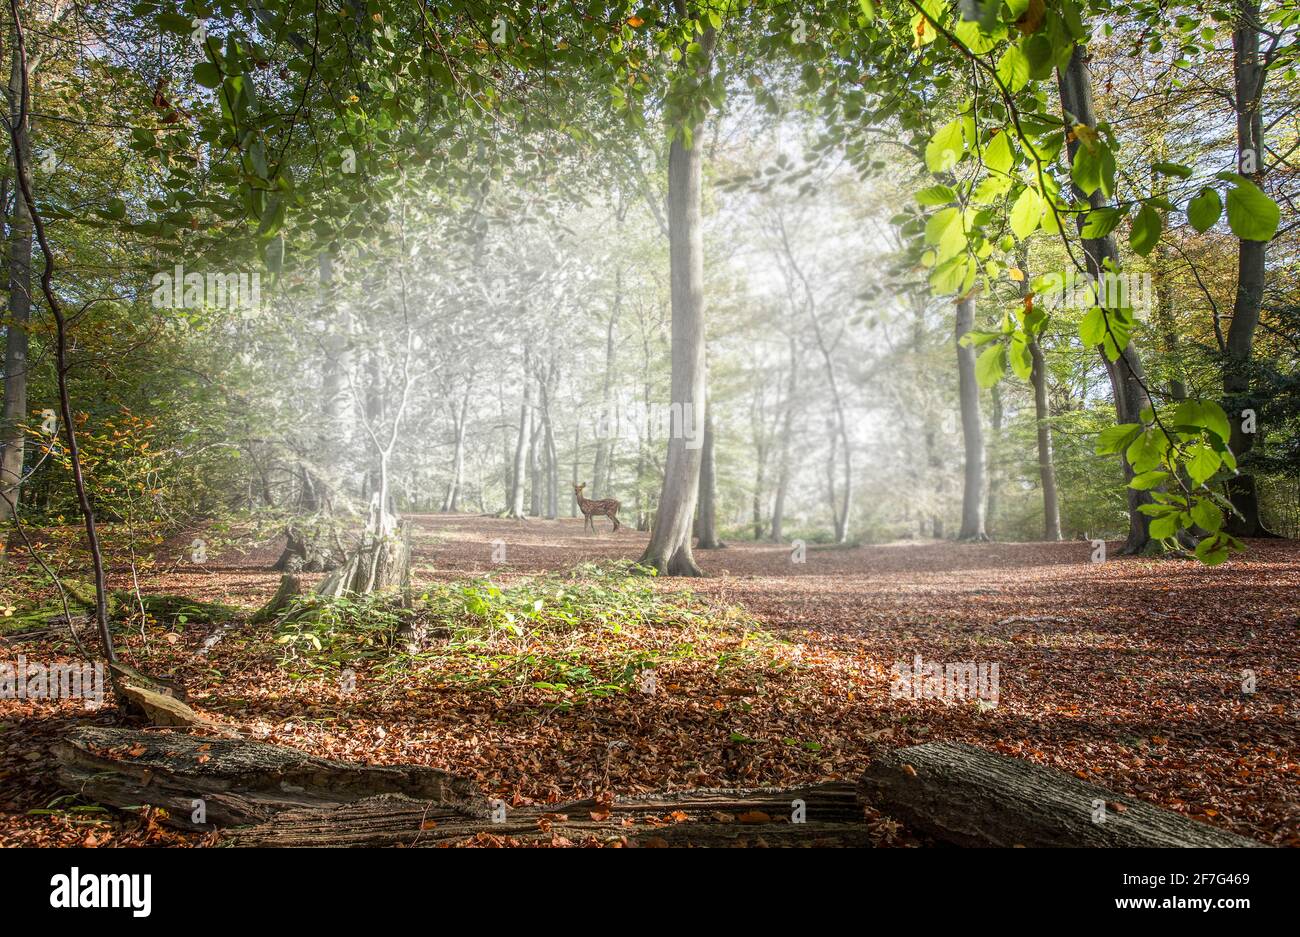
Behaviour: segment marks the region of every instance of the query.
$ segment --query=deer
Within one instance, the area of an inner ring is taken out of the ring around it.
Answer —
[[[586,483],[574,484],[574,491],[578,506],[584,516],[584,531],[589,525],[593,533],[597,532],[594,523],[594,516],[605,516],[612,520],[614,533],[621,527],[617,514],[621,503],[616,499],[591,500],[583,497],[582,492],[586,488]]]

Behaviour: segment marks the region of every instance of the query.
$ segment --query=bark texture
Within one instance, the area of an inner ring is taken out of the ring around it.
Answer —
[[[860,798],[904,823],[911,831],[923,833],[943,843],[971,847],[1255,847],[1263,844],[1225,832],[1140,800],[1122,796],[1066,774],[1019,759],[995,754],[967,744],[936,742],[896,750],[874,761],[859,783]],[[1098,800],[1107,804],[1104,822],[1093,822]]]

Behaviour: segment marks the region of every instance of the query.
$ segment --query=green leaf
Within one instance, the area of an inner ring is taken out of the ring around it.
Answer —
[[[1027,380],[1032,376],[1033,364],[1032,357],[1027,340],[1022,333],[1016,333],[1012,338],[1010,345],[1009,358],[1012,369],[1016,376],[1022,380]]]
[[[157,23],[161,31],[183,35],[188,34],[193,28],[190,18],[180,14],[168,12],[158,15]]]
[[[1199,194],[1189,201],[1187,208],[1187,215],[1189,223],[1199,233],[1204,233],[1217,222],[1222,212],[1222,203],[1217,191],[1206,186]]]
[[[1005,346],[998,343],[982,352],[976,362],[976,375],[977,381],[981,387],[991,387],[1003,378],[1007,363],[1007,354]]]
[[[1226,414],[1218,403],[1208,400],[1188,400],[1179,404],[1174,413],[1173,422],[1179,427],[1203,428],[1215,434],[1225,443],[1229,442],[1231,434],[1230,425]]]
[[[961,215],[960,209],[956,207],[949,207],[936,212],[926,223],[924,238],[926,244],[934,245],[939,244],[950,227],[959,222]]]
[[[1010,143],[1009,135],[1003,131],[994,135],[986,147],[984,153],[984,164],[990,171],[1004,174],[1009,172],[1014,163],[1014,153]]]
[[[1148,490],[1157,487],[1171,477],[1171,473],[1163,470],[1152,470],[1134,476],[1129,483],[1129,487],[1138,490]]]
[[[950,122],[936,132],[927,145],[925,155],[927,168],[934,173],[944,172],[952,168],[960,159],[964,152],[964,137],[962,129],[962,121],[958,119]]]
[[[1135,423],[1124,423],[1108,427],[1102,430],[1098,437],[1096,452],[1100,455],[1119,453],[1127,448],[1130,444],[1142,431],[1142,425]]]
[[[998,77],[1011,93],[1019,92],[1028,82],[1030,75],[1030,63],[1023,50],[1017,45],[1012,45],[1007,48],[999,59],[995,69]]]
[[[1191,515],[1196,524],[1203,529],[1212,533],[1216,532],[1221,528],[1223,521],[1223,514],[1218,505],[1211,498],[1199,498],[1192,508]]]
[[[1160,237],[1162,229],[1162,219],[1159,213],[1149,205],[1143,205],[1132,225],[1129,239],[1132,250],[1140,256],[1147,256],[1155,247]]]
[[[1095,151],[1084,143],[1080,143],[1075,152],[1071,166],[1071,178],[1079,188],[1085,196],[1090,196],[1101,187],[1101,164],[1099,151]]]
[[[1209,446],[1202,443],[1191,447],[1184,463],[1189,476],[1197,485],[1201,484],[1213,476],[1218,470],[1222,463],[1221,457]]]
[[[1200,541],[1195,548],[1195,554],[1201,561],[1210,566],[1218,565],[1227,560],[1230,551],[1241,550],[1240,546],[1233,538],[1221,533],[1217,533]]]
[[[956,192],[948,185],[933,185],[917,192],[914,197],[920,205],[927,206],[946,205],[956,200]]]
[[[195,80],[199,85],[209,89],[214,89],[220,86],[223,78],[217,66],[209,62],[201,62],[195,65],[193,72]]]
[[[1044,204],[1037,191],[1027,186],[1017,199],[1012,208],[1009,219],[1011,228],[1016,237],[1022,240],[1027,237],[1038,228],[1044,211]]]
[[[1152,538],[1162,540],[1173,537],[1180,528],[1180,513],[1172,513],[1151,519],[1149,533]]]
[[[1181,178],[1189,178],[1193,173],[1193,168],[1184,165],[1168,162],[1156,162],[1151,166],[1154,171],[1163,175]]]
[[[1277,205],[1252,182],[1240,176],[1237,184],[1227,192],[1227,212],[1230,228],[1237,237],[1243,240],[1268,241],[1275,235],[1280,221],[1280,211]]]
[[[1002,332],[972,330],[964,334],[959,340],[959,344],[966,347],[978,347],[1001,338],[1003,334]]]
[[[1081,232],[1082,237],[1088,239],[1099,239],[1109,234],[1126,214],[1122,211],[1112,207],[1100,207],[1087,212]]]
[[[1105,312],[1098,306],[1093,306],[1080,322],[1078,329],[1081,341],[1087,346],[1091,347],[1101,343],[1106,336]]]

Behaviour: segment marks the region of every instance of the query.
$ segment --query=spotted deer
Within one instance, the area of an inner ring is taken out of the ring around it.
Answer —
[[[585,518],[584,531],[589,526],[595,532],[594,516],[605,516],[612,520],[615,533],[621,526],[616,516],[621,503],[616,499],[590,500],[583,497],[582,492],[585,487],[585,483],[573,485],[577,503]]]

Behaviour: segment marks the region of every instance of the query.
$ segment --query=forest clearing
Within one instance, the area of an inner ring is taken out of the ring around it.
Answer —
[[[371,915],[393,889],[442,896],[438,868],[403,858],[415,848],[689,848],[869,848],[866,887],[920,908],[1010,911],[1261,910],[1284,899],[1300,814],[1300,0],[0,0],[0,131],[0,846],[16,850],[5,884],[55,918],[117,913],[189,926],[203,885],[258,878],[295,897],[279,914],[354,904]],[[733,901],[796,865],[751,852],[700,876]],[[1076,870],[1025,855],[1065,847],[1085,854]],[[466,893],[508,879],[465,863]]]
[[[391,637],[375,646],[330,648],[327,663],[289,656],[277,633],[265,627],[152,617],[145,629],[123,623],[120,639],[135,660],[185,682],[194,705],[256,737],[326,757],[372,764],[419,764],[469,776],[511,806],[552,805],[614,791],[626,796],[673,789],[787,787],[855,776],[883,749],[931,741],[966,741],[1053,767],[1255,839],[1296,846],[1300,734],[1293,717],[1300,664],[1294,594],[1300,583],[1300,555],[1293,544],[1253,543],[1250,561],[1210,570],[1192,560],[1128,560],[1094,564],[1088,543],[971,545],[901,542],[873,547],[813,548],[796,564],[785,546],[741,542],[706,555],[706,578],[690,582],[691,605],[707,618],[683,630],[651,616],[616,641],[596,618],[561,632],[521,616],[526,634],[503,632],[471,651],[450,633],[411,656]],[[592,536],[571,519],[516,521],[464,516],[411,515],[413,585],[416,596],[477,584],[524,590],[507,607],[525,610],[592,572],[635,560],[647,539],[634,531]],[[198,844],[212,833],[177,834],[156,823],[80,814],[54,784],[50,762],[26,757],[85,715],[78,701],[51,703],[0,700],[7,742],[3,758],[7,844]],[[143,591],[235,606],[248,616],[275,594],[277,543],[234,546],[198,568],[179,555],[140,582]],[[896,698],[889,669],[918,655],[933,661],[999,660],[998,705]],[[10,633],[5,650],[56,659],[71,650],[58,634],[29,639]],[[881,846],[917,841],[906,827],[877,814],[871,836]],[[664,578],[649,583],[676,604],[683,584]],[[1244,698],[1239,686],[1244,670],[1254,670],[1262,690]],[[499,677],[484,679],[482,658],[501,664]],[[614,589],[622,577],[594,579]]]

